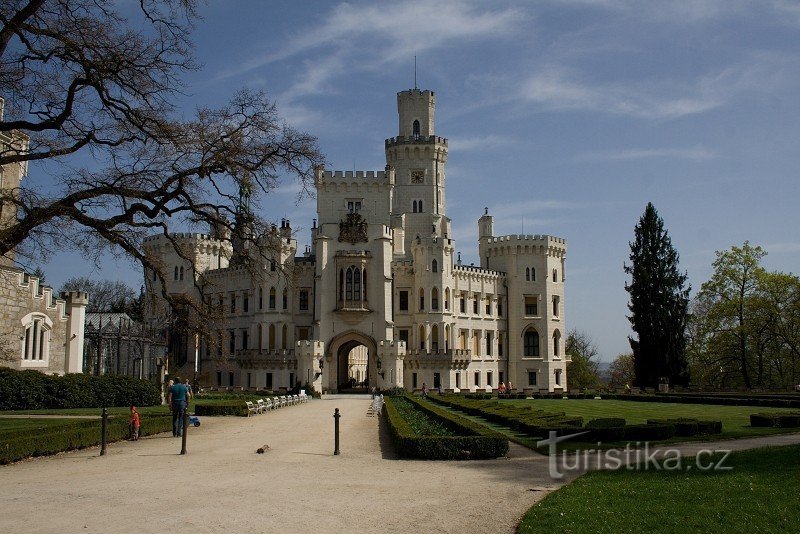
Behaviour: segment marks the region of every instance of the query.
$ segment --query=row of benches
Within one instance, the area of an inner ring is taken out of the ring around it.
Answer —
[[[260,399],[257,402],[245,401],[248,409],[248,416],[253,415],[261,414],[266,412],[272,410],[288,406],[307,402],[309,397],[302,389],[299,395],[293,395],[277,396],[272,398]]]

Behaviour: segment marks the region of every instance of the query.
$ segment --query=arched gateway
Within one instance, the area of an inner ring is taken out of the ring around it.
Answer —
[[[377,344],[373,338],[357,331],[352,330],[337,335],[327,344],[326,359],[330,367],[327,388],[331,391],[354,390],[367,392],[372,386],[377,385]],[[366,362],[361,361],[366,352]],[[365,347],[359,352],[359,347]]]

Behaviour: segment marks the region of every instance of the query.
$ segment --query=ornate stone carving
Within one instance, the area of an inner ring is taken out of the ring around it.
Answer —
[[[338,242],[348,242],[352,244],[359,242],[368,242],[368,234],[367,232],[368,224],[358,212],[347,213],[345,220],[339,222],[339,233]]]

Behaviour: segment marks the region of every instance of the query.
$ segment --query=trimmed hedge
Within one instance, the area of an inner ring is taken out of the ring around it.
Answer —
[[[586,423],[585,428],[591,432],[589,434],[581,437],[584,441],[593,441],[610,442],[623,440],[625,436],[625,429],[626,421],[622,418],[597,418]]]
[[[759,413],[750,415],[750,423],[752,427],[776,427],[789,428],[800,427],[800,413],[790,412],[788,413]]]
[[[205,403],[201,401],[197,401],[194,405],[194,411],[196,416],[248,416],[248,409],[246,403],[242,401],[216,402],[212,403]]]
[[[30,457],[40,456],[99,445],[101,441],[101,420],[74,420],[73,422],[32,431],[28,429],[23,431],[5,433],[3,441],[0,445],[0,465]],[[170,415],[149,415],[141,414],[140,436],[147,436],[172,430],[172,420]],[[129,420],[127,416],[109,417],[107,427],[107,442],[119,441],[129,437]]]
[[[637,424],[624,426],[624,439],[631,441],[651,441],[664,440],[674,437],[676,428],[674,424]]]
[[[94,376],[85,374],[47,375],[35,370],[20,371],[0,366],[0,410],[68,409],[75,408],[97,408],[105,406],[153,406],[161,403],[161,391],[159,385],[149,381],[126,376],[116,375]]]
[[[418,436],[394,404],[397,397],[386,397],[383,413],[389,428],[391,437],[398,454],[404,457],[427,459],[454,460],[495,458],[507,454],[509,445],[507,439],[481,425],[476,424],[433,405],[409,396],[402,398],[413,404],[416,409],[435,419],[458,435],[452,436]]]

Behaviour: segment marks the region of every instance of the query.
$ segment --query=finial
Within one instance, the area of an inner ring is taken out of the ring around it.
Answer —
[[[485,215],[488,215],[488,207],[485,207]]]
[[[461,254],[459,251],[458,254],[458,258],[457,262],[459,266],[460,265],[462,264],[461,256]]]

